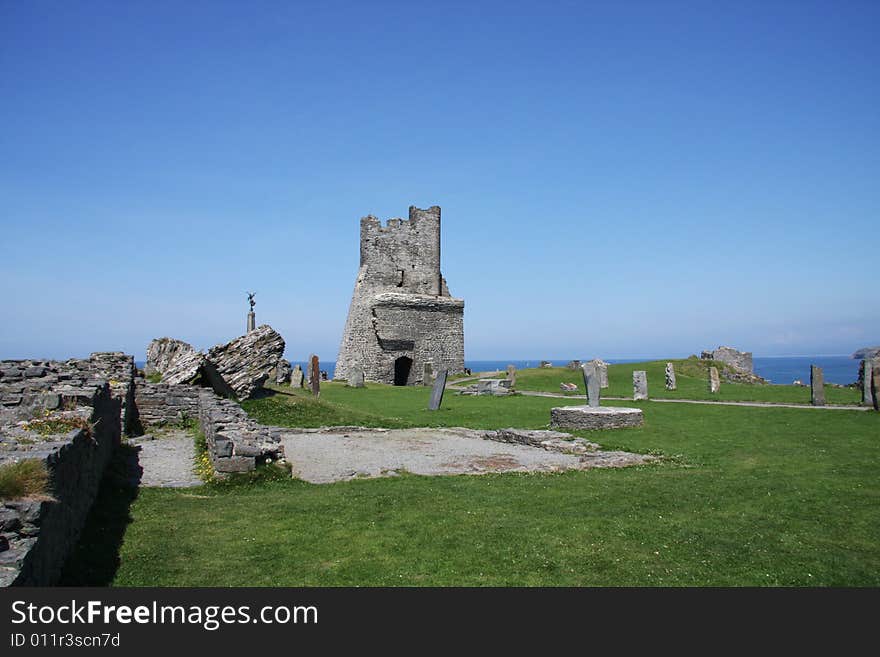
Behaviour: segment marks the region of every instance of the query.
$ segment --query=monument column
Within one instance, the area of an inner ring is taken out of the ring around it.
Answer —
[[[250,311],[247,316],[247,333],[254,331],[256,327],[255,324],[255,312]]]

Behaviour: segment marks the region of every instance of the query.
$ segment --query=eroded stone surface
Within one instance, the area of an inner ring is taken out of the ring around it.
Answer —
[[[647,375],[646,371],[633,371],[633,400],[648,400],[648,390]]]
[[[145,375],[163,374],[174,366],[179,359],[192,355],[197,351],[192,345],[180,340],[168,337],[153,339],[147,347],[146,360],[144,369]],[[175,381],[178,383],[183,381]]]
[[[625,428],[642,426],[644,422],[642,409],[618,407],[566,406],[551,409],[551,418],[550,427],[555,428],[563,428],[592,430]]]
[[[228,343],[212,347],[207,354],[207,362],[214,366],[217,373],[233,392],[238,399],[247,399],[260,389],[283,357],[285,342],[281,335],[267,325],[262,325],[254,330]]]

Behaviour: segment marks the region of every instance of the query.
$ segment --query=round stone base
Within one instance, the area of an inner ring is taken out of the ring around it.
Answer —
[[[644,422],[642,409],[618,407],[594,407],[586,406],[571,406],[551,408],[551,428],[581,429],[590,430],[623,428],[643,426]]]

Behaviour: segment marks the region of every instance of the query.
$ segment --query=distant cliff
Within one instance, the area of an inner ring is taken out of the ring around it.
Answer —
[[[875,358],[880,357],[880,346],[873,347],[868,347],[862,348],[853,353],[852,358],[855,359],[871,359]]]

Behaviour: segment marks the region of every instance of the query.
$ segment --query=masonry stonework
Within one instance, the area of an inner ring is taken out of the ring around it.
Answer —
[[[426,364],[430,364],[434,373],[446,369],[451,374],[464,370],[463,300],[451,296],[440,269],[440,207],[434,206],[425,210],[410,206],[408,220],[390,219],[385,226],[373,215],[361,218],[360,266],[336,365],[335,378],[346,380],[355,367],[363,368],[365,380],[400,385],[422,384]]]

